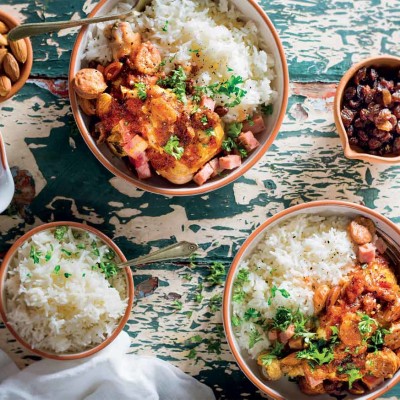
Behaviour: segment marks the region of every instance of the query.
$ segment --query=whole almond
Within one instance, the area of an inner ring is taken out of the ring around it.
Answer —
[[[8,32],[9,30],[9,29],[5,23],[1,21],[0,22],[0,34],[4,34]]]
[[[9,78],[10,78],[13,83],[17,81],[19,79],[20,75],[20,69],[18,63],[15,58],[11,53],[7,53],[4,58],[3,61],[3,67],[4,71]]]
[[[3,34],[0,34],[0,46],[7,46],[8,44],[7,35]]]
[[[0,67],[1,67],[3,60],[5,56],[8,52],[9,51],[5,48],[0,48]]]
[[[20,39],[22,40],[13,41],[9,41],[9,44],[11,51],[17,60],[18,61],[22,63],[22,64],[26,62],[27,56],[27,47],[26,43],[24,39]]]
[[[11,90],[12,84],[10,79],[6,76],[0,76],[0,96],[3,97],[8,95]]]

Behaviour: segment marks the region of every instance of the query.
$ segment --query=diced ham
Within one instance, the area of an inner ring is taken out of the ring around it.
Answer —
[[[377,377],[370,375],[366,375],[362,378],[362,382],[366,385],[369,390],[372,390],[382,383],[384,380],[384,378],[382,377]]]
[[[295,330],[295,326],[292,324],[290,324],[286,330],[279,333],[279,341],[284,344],[285,344],[294,336]]]
[[[247,131],[241,133],[238,138],[239,142],[243,145],[248,152],[251,151],[259,146],[260,144],[251,131]]]
[[[322,378],[315,378],[311,375],[309,374],[305,374],[305,377],[307,382],[311,388],[314,388],[324,382]]]
[[[148,146],[148,142],[145,140],[139,135],[136,135],[128,141],[123,147],[124,151],[131,157],[135,159],[136,158],[137,158],[139,154],[144,153]]]
[[[278,336],[278,334],[276,330],[274,329],[275,330],[270,330],[268,333],[268,339],[271,341],[277,340]]]
[[[243,122],[243,126],[242,131],[247,132],[247,131],[251,131],[253,133],[259,133],[265,129],[265,126],[264,121],[262,115],[259,114],[254,116],[251,120]]]
[[[215,176],[220,174],[223,170],[221,169],[219,165],[219,161],[218,158],[215,158],[209,161],[210,166],[213,168],[213,172],[211,176],[211,177],[215,177]]]
[[[377,250],[380,254],[384,254],[387,248],[387,246],[384,240],[376,235],[375,235],[372,242],[375,246]]]
[[[371,243],[368,243],[358,247],[358,258],[360,263],[369,263],[375,260],[376,247]]]
[[[219,160],[219,167],[222,169],[233,169],[239,167],[241,164],[241,157],[238,155],[227,155],[229,156],[220,157]]]
[[[209,163],[208,163],[204,165],[197,174],[195,174],[193,178],[194,182],[198,184],[199,186],[204,184],[212,175],[214,171],[214,170]]]
[[[136,155],[136,158],[129,157],[130,162],[134,165],[135,168],[138,175],[139,179],[147,179],[151,177],[152,175],[150,167],[149,161],[145,152],[143,152]]]
[[[204,107],[210,109],[208,110],[214,111],[215,107],[216,104],[214,100],[206,96],[202,96],[200,103],[200,107]]]

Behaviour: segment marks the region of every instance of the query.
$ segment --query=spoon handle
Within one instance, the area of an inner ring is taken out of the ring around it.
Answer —
[[[32,23],[20,25],[12,29],[8,34],[8,39],[12,41],[18,40],[27,37],[57,31],[63,29],[95,23],[109,21],[117,19],[122,19],[127,17],[133,14],[138,12],[133,9],[129,10],[131,11],[120,14],[107,15],[99,17],[80,19],[82,20],[76,20],[37,23]]]
[[[162,261],[188,257],[194,253],[198,248],[198,244],[182,241],[177,243],[158,250],[147,255],[142,256],[132,260],[129,260],[126,262],[118,264],[117,267],[121,268],[129,266],[134,266],[146,264],[153,262],[157,262]]]
[[[0,175],[2,174],[2,170],[6,170],[8,165],[7,162],[5,148],[1,132],[0,133]]]

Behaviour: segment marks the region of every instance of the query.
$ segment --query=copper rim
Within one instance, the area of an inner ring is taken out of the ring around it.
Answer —
[[[389,164],[396,164],[400,163],[400,156],[390,157],[386,157],[373,155],[363,152],[359,152],[352,149],[344,126],[340,116],[343,96],[345,88],[350,80],[357,71],[359,69],[365,66],[370,66],[376,64],[380,64],[384,66],[383,62],[390,61],[400,64],[400,58],[398,57],[386,55],[370,57],[353,65],[342,77],[337,88],[334,100],[334,119],[343,147],[345,156],[350,159],[358,159],[372,163]]]
[[[6,157],[5,147],[1,132],[0,133],[0,161],[1,165],[4,170],[7,168],[6,161],[7,160]]]
[[[92,233],[99,237],[102,241],[112,248],[122,261],[127,261],[125,256],[116,244],[104,234],[96,229],[87,225],[81,223],[66,221],[60,221],[58,222],[53,222],[38,226],[26,233],[15,242],[6,254],[0,268],[0,314],[3,321],[6,326],[19,343],[30,351],[42,357],[60,360],[68,360],[81,359],[96,353],[111,343],[118,335],[122,330],[129,318],[133,304],[134,296],[134,287],[132,273],[129,267],[124,268],[128,284],[128,301],[125,313],[121,320],[110,337],[98,345],[90,349],[81,352],[61,355],[50,353],[33,348],[23,339],[19,335],[10,325],[8,321],[3,298],[4,284],[9,263],[20,246],[33,235],[39,232],[63,225],[81,229]]]
[[[25,38],[24,40],[26,44],[27,48],[27,59],[22,68],[21,69],[21,73],[20,77],[17,82],[13,84],[10,93],[6,96],[0,98],[0,103],[4,102],[16,94],[24,85],[29,77],[32,68],[33,60],[33,52],[31,42],[29,38]],[[0,21],[3,21],[10,29],[21,24],[18,20],[1,10],[0,11]]]
[[[74,73],[73,68],[77,61],[77,52],[87,28],[83,27],[80,31],[72,51],[69,72],[69,96],[74,117],[83,138],[90,149],[97,159],[112,173],[116,176],[122,178],[130,183],[143,190],[158,194],[177,196],[186,196],[198,194],[203,194],[220,188],[232,182],[248,171],[255,164],[256,164],[267,151],[277,136],[285,115],[288,102],[289,80],[289,76],[288,69],[283,47],[277,32],[269,18],[260,6],[253,0],[247,0],[260,15],[273,35],[281,59],[283,75],[283,92],[280,112],[274,127],[268,139],[262,146],[257,149],[257,153],[241,167],[233,171],[226,177],[216,182],[212,182],[207,185],[185,189],[181,187],[173,188],[158,188],[134,178],[122,172],[109,162],[94,143],[86,127],[80,114],[76,96],[73,89],[72,84]],[[101,0],[88,17],[93,17],[108,0]]]
[[[257,378],[243,360],[234,342],[234,334],[231,328],[230,319],[230,306],[233,282],[234,276],[244,252],[258,235],[263,231],[271,224],[281,218],[300,210],[305,210],[320,206],[337,206],[364,212],[370,215],[388,225],[400,235],[400,228],[387,218],[375,211],[364,206],[345,201],[329,200],[320,200],[294,206],[279,212],[264,222],[254,231],[250,235],[241,246],[232,263],[227,276],[225,286],[223,298],[223,321],[225,333],[231,351],[237,363],[242,371],[255,386],[263,392],[277,400],[286,400],[279,393],[270,388]],[[369,400],[375,399],[395,386],[400,380],[400,373],[395,379],[393,378],[383,387],[378,391],[366,396],[362,399]]]

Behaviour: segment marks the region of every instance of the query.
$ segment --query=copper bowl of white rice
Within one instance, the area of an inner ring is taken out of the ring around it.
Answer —
[[[254,0],[243,1],[239,0],[187,0],[183,1],[159,0],[152,0],[147,8],[140,15],[128,20],[131,24],[134,32],[139,32],[144,40],[151,41],[159,51],[167,69],[188,61],[188,57],[195,59],[195,54],[190,52],[192,42],[203,48],[205,55],[204,62],[196,79],[197,85],[204,86],[224,81],[234,74],[243,78],[242,88],[247,93],[239,105],[235,107],[223,118],[223,122],[239,121],[238,115],[262,114],[262,106],[268,105],[269,112],[264,112],[264,129],[256,135],[260,145],[248,157],[244,158],[238,168],[224,171],[198,187],[193,181],[182,185],[173,184],[154,172],[149,179],[140,179],[124,159],[116,157],[105,143],[98,144],[91,134],[90,118],[83,113],[78,104],[78,98],[73,87],[74,77],[79,70],[88,66],[90,62],[101,63],[110,62],[111,52],[107,41],[104,37],[104,30],[107,24],[97,24],[81,29],[72,52],[69,74],[69,91],[72,110],[79,129],[86,143],[99,162],[116,176],[122,178],[129,184],[150,192],[166,195],[183,196],[205,193],[219,188],[232,182],[249,170],[265,154],[277,135],[285,114],[288,99],[289,77],[283,46],[273,25],[259,4]],[[90,17],[131,10],[132,0],[101,0],[91,13]]]
[[[266,319],[271,318],[279,307],[299,310],[305,315],[313,315],[313,288],[317,284],[335,285],[350,272],[353,267],[356,256],[348,235],[348,222],[357,217],[364,217],[373,221],[378,232],[382,232],[398,247],[400,243],[400,229],[393,222],[367,207],[347,202],[326,200],[300,204],[280,212],[267,220],[256,229],[243,244],[235,257],[228,274],[223,299],[223,322],[229,346],[241,370],[258,389],[275,399],[289,399],[305,400],[311,397],[301,392],[297,384],[284,377],[276,381],[268,381],[263,378],[261,369],[257,364],[257,356],[271,346],[268,334],[246,317],[245,313],[250,306],[253,313],[257,313]],[[374,389],[361,395],[346,394],[346,399],[370,399],[378,397],[389,390],[400,381],[400,370],[393,377],[385,381]],[[319,400],[331,399],[331,395],[325,394],[312,397]]]
[[[15,242],[5,256],[0,271],[0,291],[1,295],[0,312],[3,322],[19,343],[30,351],[40,356],[60,360],[80,359],[91,355],[104,348],[114,340],[124,327],[130,315],[133,303],[134,293],[132,274],[129,267],[121,269],[115,267],[117,263],[126,261],[125,256],[112,240],[97,230],[84,224],[73,222],[53,222],[36,227],[24,235]]]

